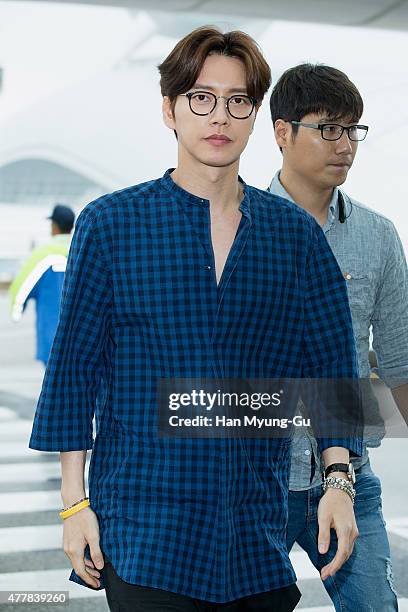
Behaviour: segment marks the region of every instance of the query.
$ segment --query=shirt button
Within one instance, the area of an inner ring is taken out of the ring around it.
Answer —
[[[306,450],[305,449],[304,454],[308,456],[308,454],[309,456],[311,452],[308,448],[308,450]]]
[[[351,274],[347,272],[345,274],[344,272],[344,276],[347,280],[351,280],[352,278]]]
[[[209,264],[207,267],[208,270],[211,270],[211,266]]]

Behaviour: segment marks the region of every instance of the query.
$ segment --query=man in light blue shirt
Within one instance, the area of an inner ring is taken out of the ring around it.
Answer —
[[[315,217],[322,227],[347,283],[359,364],[360,377],[368,379],[370,375],[369,354],[370,327],[373,334],[373,347],[377,356],[379,377],[390,387],[401,412],[406,406],[408,391],[408,281],[407,266],[401,242],[394,226],[390,220],[351,198],[339,188],[345,181],[356,154],[358,143],[367,136],[368,127],[360,124],[364,104],[357,89],[344,73],[330,66],[303,64],[286,71],[278,81],[271,95],[270,105],[276,140],[283,156],[282,169],[276,173],[268,189],[271,193],[294,202]],[[398,610],[397,597],[393,584],[389,545],[381,505],[381,483],[370,467],[368,447],[380,446],[384,431],[380,426],[373,435],[366,436],[363,456],[352,459],[352,467],[346,465],[341,469],[350,473],[355,469],[356,491],[355,512],[359,535],[352,555],[336,574],[327,578],[324,585],[338,611],[387,612]],[[305,428],[294,438],[290,476],[289,517],[287,542],[289,551],[296,540],[306,552],[319,571],[335,554],[336,541],[322,543],[317,531],[317,508],[322,492],[322,473],[325,469],[311,430]]]

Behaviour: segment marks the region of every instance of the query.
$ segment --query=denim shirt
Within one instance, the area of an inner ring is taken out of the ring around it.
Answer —
[[[400,238],[392,222],[387,218],[352,199],[342,191],[346,220],[341,224],[338,218],[338,203],[339,189],[335,187],[329,207],[327,221],[322,228],[346,280],[357,352],[360,378],[370,377],[369,352],[370,330],[372,326],[373,346],[377,356],[378,366],[376,373],[391,389],[408,382],[408,274],[406,260]],[[290,480],[290,490],[305,490],[320,484],[323,464],[315,439],[307,428],[296,428],[296,434],[293,441]],[[363,457],[351,457],[355,470],[368,461],[368,447],[379,447],[385,430],[365,439]],[[294,202],[279,180],[279,170],[275,175],[268,189],[273,194]],[[312,460],[316,464],[313,475]]]

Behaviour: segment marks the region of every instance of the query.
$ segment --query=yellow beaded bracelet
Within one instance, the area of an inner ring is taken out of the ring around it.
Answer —
[[[61,511],[59,514],[61,518],[65,520],[65,519],[74,514],[80,510],[90,505],[90,503],[89,499],[86,499],[78,503],[71,507],[66,510]]]

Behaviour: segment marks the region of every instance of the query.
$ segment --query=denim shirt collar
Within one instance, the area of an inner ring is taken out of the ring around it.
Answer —
[[[326,222],[322,228],[325,233],[329,231],[338,218],[338,203],[339,191],[338,187],[335,187],[329,204],[328,217]],[[275,174],[270,184],[268,191],[278,196],[286,199],[296,204],[297,204],[285,189],[280,181],[280,169]],[[348,204],[347,199],[343,193],[344,202],[345,201],[346,215],[347,217],[347,210]]]

